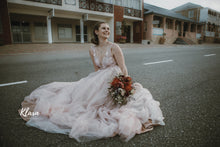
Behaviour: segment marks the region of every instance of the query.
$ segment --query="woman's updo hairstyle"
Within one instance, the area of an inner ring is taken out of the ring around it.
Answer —
[[[93,30],[93,34],[94,38],[90,39],[92,40],[90,41],[96,45],[100,45],[99,44],[98,34],[97,36],[95,32],[97,30],[98,31],[100,26],[102,26],[100,25],[106,22],[99,22],[97,23],[96,23]]]

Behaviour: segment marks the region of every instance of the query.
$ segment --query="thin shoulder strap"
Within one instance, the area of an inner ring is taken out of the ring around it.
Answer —
[[[107,49],[108,54],[111,54],[111,49],[113,45],[113,42]]]

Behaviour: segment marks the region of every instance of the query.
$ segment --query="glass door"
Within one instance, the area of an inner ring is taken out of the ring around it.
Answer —
[[[22,40],[23,42],[21,43],[30,43],[31,41],[30,25],[30,23],[28,22],[23,22],[21,23],[22,31]]]
[[[14,21],[11,22],[12,33],[13,39],[13,43],[22,43],[21,29],[20,22]]]

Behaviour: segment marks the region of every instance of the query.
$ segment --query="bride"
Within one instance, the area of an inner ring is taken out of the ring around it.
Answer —
[[[159,102],[155,101],[150,93],[147,89],[143,88],[141,84],[137,83],[132,84],[135,88],[135,92],[132,99],[125,105],[120,106],[114,105],[111,98],[108,94],[109,82],[111,82],[114,77],[120,73],[128,75],[127,69],[125,65],[123,53],[117,44],[109,42],[108,40],[110,33],[109,24],[102,22],[95,24],[93,33],[95,38],[91,41],[96,45],[90,48],[89,52],[96,72],[90,73],[87,77],[75,82],[55,82],[40,86],[40,87],[35,90],[28,96],[27,95],[22,103],[22,107],[19,111],[20,116],[26,121],[28,126],[32,126],[48,132],[66,134],[80,142],[94,140],[108,137],[112,137],[118,134],[126,141],[129,140],[137,134],[143,133],[152,130],[154,125],[165,125],[163,121],[164,118],[161,111]]]

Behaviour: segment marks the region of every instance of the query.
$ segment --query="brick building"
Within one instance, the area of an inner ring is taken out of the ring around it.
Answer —
[[[143,19],[144,24],[143,39],[143,43],[148,44],[150,43],[157,44],[161,42],[159,41],[165,39],[165,43],[170,44],[174,43],[177,39],[181,39],[188,43],[197,43],[198,39],[202,36],[203,32],[203,24],[190,19],[186,17],[167,9],[162,8],[148,4],[145,3],[144,6],[144,21]]]
[[[0,45],[3,44],[11,44],[12,42],[11,34],[10,25],[10,21],[8,11],[8,5],[6,0],[0,0]]]
[[[217,11],[209,8],[205,8],[199,5],[191,3],[187,3],[185,4],[180,6],[173,9],[171,10],[183,15],[184,16],[193,20],[197,22],[202,22],[205,24],[204,29],[204,33],[203,40],[206,42],[212,43],[213,42],[217,39],[220,40],[220,12]]]
[[[95,23],[98,22],[103,21],[108,23],[110,27],[111,33],[109,40],[111,41],[118,42],[121,35],[126,36],[126,42],[131,42],[141,43],[143,34],[142,27],[143,23],[143,0],[1,0],[0,5],[1,5],[0,24],[0,38],[1,44],[22,43],[45,43],[68,42],[90,42],[92,35],[92,30]]]

